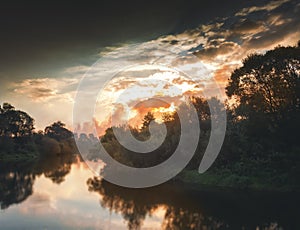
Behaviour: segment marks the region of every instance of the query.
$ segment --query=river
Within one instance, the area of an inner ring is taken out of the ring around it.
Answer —
[[[196,190],[188,187],[187,185],[171,182],[148,189],[128,189],[113,185],[94,176],[86,164],[71,156],[55,157],[34,162],[10,163],[1,163],[0,170],[0,229],[138,229],[242,229],[300,229],[299,215],[300,211],[299,204],[299,194],[288,193],[236,191],[225,189],[205,188]]]

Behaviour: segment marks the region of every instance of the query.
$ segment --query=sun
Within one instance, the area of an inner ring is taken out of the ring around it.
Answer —
[[[173,114],[176,110],[176,105],[175,107],[174,102],[172,102],[169,107],[160,107],[152,108],[151,111],[156,119],[155,120],[159,123],[163,123],[163,114],[170,113],[168,114]]]

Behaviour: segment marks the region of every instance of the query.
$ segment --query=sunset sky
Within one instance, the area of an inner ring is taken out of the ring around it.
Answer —
[[[99,127],[106,128],[109,113],[103,112],[110,108],[118,96],[124,94],[121,100],[129,106],[131,119],[140,120],[139,113],[143,113],[149,108],[165,107],[147,99],[167,97],[173,102],[172,106],[176,106],[180,101],[180,94],[191,95],[199,95],[204,90],[214,96],[216,88],[211,82],[215,80],[223,90],[232,70],[241,65],[241,60],[251,53],[255,52],[262,53],[279,45],[296,45],[300,37],[300,4],[297,0],[261,1],[239,1],[235,0],[223,1],[212,0],[196,1],[177,1],[122,1],[118,2],[108,1],[104,4],[100,1],[95,5],[80,6],[75,4],[67,5],[33,4],[23,3],[17,7],[7,4],[0,7],[0,26],[1,30],[0,43],[0,102],[8,102],[25,111],[35,118],[37,129],[42,129],[54,121],[61,120],[71,128],[74,99],[80,81],[86,72],[93,74],[90,68],[95,62],[107,57],[106,68],[114,68],[125,60],[134,66],[142,63],[156,63],[156,57],[161,56],[172,68],[145,65],[122,71],[104,90],[95,110],[95,118]],[[196,73],[197,81],[191,81],[175,69],[186,69],[189,73],[196,66],[202,70]],[[96,74],[96,76],[106,82],[104,75]],[[90,85],[91,89],[95,86],[91,80]],[[141,98],[145,99],[144,103],[139,103]],[[165,80],[167,84],[161,84],[161,80]],[[128,92],[138,92],[132,96]],[[114,112],[121,112],[115,108]]]

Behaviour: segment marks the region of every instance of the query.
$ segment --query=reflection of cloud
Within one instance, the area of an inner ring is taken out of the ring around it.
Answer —
[[[55,199],[52,198],[50,194],[43,192],[36,192],[35,191],[34,196],[29,197],[27,201],[26,200],[26,205],[24,205],[20,207],[20,211],[24,214],[28,214],[33,215],[31,214],[38,215],[53,213],[56,209]]]
[[[151,215],[147,215],[147,216],[143,223],[143,229],[160,229],[162,228],[161,224],[163,221],[165,217],[167,210],[167,209],[166,205],[158,205],[153,211],[152,209]]]

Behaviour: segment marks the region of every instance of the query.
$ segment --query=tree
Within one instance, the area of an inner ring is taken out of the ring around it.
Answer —
[[[155,121],[155,118],[153,113],[149,112],[144,116],[142,123],[142,130],[148,129],[149,126],[152,121]]]
[[[0,106],[0,136],[15,137],[21,137],[30,136],[33,134],[34,126],[34,119],[30,117],[27,113],[19,110],[15,110],[15,109],[11,104],[7,103],[3,103],[2,109]]]
[[[164,123],[166,123],[170,122],[174,120],[174,113],[166,112],[162,114],[162,119]]]
[[[66,140],[72,138],[70,137],[74,137],[73,136],[72,132],[65,128],[65,124],[60,121],[56,121],[58,122],[55,122],[51,125],[46,127],[45,130],[45,135],[49,137],[57,140],[58,141]]]
[[[236,116],[240,116],[241,119],[250,119],[255,118],[257,121],[259,117],[264,118],[268,115],[268,119],[274,124],[279,120],[295,111],[300,109],[300,79],[299,75],[300,67],[300,46],[296,47],[278,47],[273,50],[266,52],[266,54],[253,54],[247,57],[243,62],[243,66],[237,69],[231,74],[228,85],[226,88],[226,93],[230,98],[234,100]]]
[[[300,124],[299,120],[300,110],[300,46],[296,47],[278,47],[263,54],[253,54],[247,57],[243,62],[243,66],[237,69],[231,74],[228,85],[226,88],[226,93],[232,102],[232,117],[236,120],[232,124],[237,123],[240,131],[246,140],[244,148],[249,154],[255,158],[267,158],[267,156],[275,155],[281,152],[293,151],[292,148],[299,146],[298,135]]]
[[[208,103],[205,99],[201,97],[196,97],[194,96],[190,98],[190,99],[198,114],[200,122],[201,121],[209,120],[210,118],[210,111]]]

